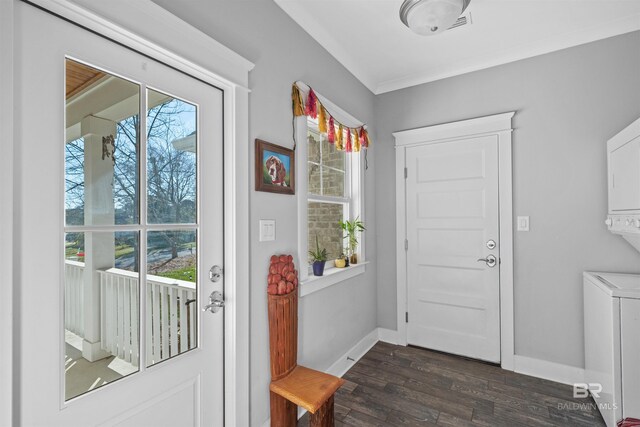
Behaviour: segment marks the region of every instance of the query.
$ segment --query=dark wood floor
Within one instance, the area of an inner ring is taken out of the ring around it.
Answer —
[[[592,399],[573,399],[571,386],[556,383],[503,370],[496,366],[446,354],[410,347],[396,346],[379,342],[343,376],[347,383],[336,393],[335,404],[336,426],[418,426],[429,425],[452,426],[510,426],[601,426],[605,425]],[[308,415],[299,421],[299,426],[308,426]]]

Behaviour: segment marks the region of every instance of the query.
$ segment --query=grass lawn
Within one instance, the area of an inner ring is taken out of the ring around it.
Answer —
[[[66,247],[65,250],[65,257],[68,258],[74,256],[76,256],[78,252],[78,248],[76,247]]]
[[[117,259],[123,256],[128,254],[133,253],[134,249],[132,246],[124,245],[120,245],[115,247],[115,259]]]
[[[69,259],[84,262],[84,257],[78,257],[77,255],[80,250],[79,245],[78,247],[78,242],[65,242],[65,259]]]
[[[156,273],[157,276],[167,277],[170,278],[192,282],[196,282],[196,269],[195,265],[183,268],[165,272]]]

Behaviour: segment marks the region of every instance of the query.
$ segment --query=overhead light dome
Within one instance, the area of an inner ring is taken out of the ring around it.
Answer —
[[[438,34],[450,28],[467,7],[471,0],[405,0],[400,9],[400,18],[404,24],[417,34],[424,35],[433,35]]]

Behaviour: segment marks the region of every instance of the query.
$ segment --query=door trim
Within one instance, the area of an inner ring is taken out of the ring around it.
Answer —
[[[255,65],[149,0],[128,2],[102,2],[58,0],[23,0],[176,69],[219,88],[224,94],[224,229],[230,231],[225,236],[225,295],[227,302],[224,312],[225,336],[224,349],[225,395],[225,426],[249,425],[249,267],[245,261],[249,256],[249,187],[248,142],[248,73]],[[5,407],[18,408],[19,400],[10,396],[19,396],[19,385],[14,381],[5,381],[0,389],[1,425],[8,416],[8,425],[13,424],[19,411],[4,411]],[[4,35],[13,26],[14,0],[1,3],[2,36],[0,50],[4,58],[13,58],[13,39]],[[12,162],[13,146],[3,147],[2,174],[10,174],[10,179],[0,184],[2,200],[13,195]],[[19,357],[17,348],[3,346],[0,353],[3,379],[6,368],[17,373]],[[1,69],[3,94],[12,94],[13,82],[12,67],[13,61],[4,61]],[[13,203],[2,204],[2,235],[12,229]],[[13,298],[0,298],[3,318],[11,314],[11,307],[19,306],[18,295],[14,292]],[[14,121],[11,114],[2,114],[3,130],[12,130]],[[0,107],[11,112],[14,104],[12,97],[3,96]],[[11,272],[12,259],[1,256],[3,272]],[[2,254],[13,246],[13,239],[2,238]],[[3,343],[7,332],[3,322],[2,333]],[[127,7],[127,14],[119,13],[121,7]]]
[[[407,345],[407,330],[405,316],[407,309],[407,257],[405,249],[405,240],[407,236],[406,201],[406,186],[404,169],[406,164],[406,147],[451,142],[472,137],[495,135],[498,139],[499,165],[499,239],[501,263],[500,268],[500,343],[501,365],[503,369],[514,370],[514,303],[513,280],[513,221],[512,166],[512,126],[511,121],[516,111],[507,113],[436,125],[403,131],[394,132],[396,155],[396,212],[397,308],[397,340],[400,345]]]
[[[0,383],[0,425],[14,425],[12,415],[13,403],[14,351],[13,319],[14,295],[13,252],[13,201],[14,149],[12,141],[14,141],[14,102],[13,98],[14,90],[13,74],[14,60],[0,62],[0,91],[3,95],[0,99],[0,127],[3,131],[2,154],[0,161],[0,200],[4,200],[0,207],[0,268],[7,286],[3,286],[3,296],[0,300],[0,342],[10,344],[0,346],[0,378],[4,378]],[[13,23],[14,5],[13,1],[0,1],[0,55],[4,58],[13,58],[14,34]],[[19,359],[15,358],[17,364]]]

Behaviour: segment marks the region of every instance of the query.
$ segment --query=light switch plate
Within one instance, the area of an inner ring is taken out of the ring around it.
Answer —
[[[259,220],[260,237],[259,240],[260,242],[269,241],[274,241],[276,237],[276,220]]]
[[[529,216],[518,216],[517,219],[517,231],[523,231],[527,232],[530,230],[529,221]]]

